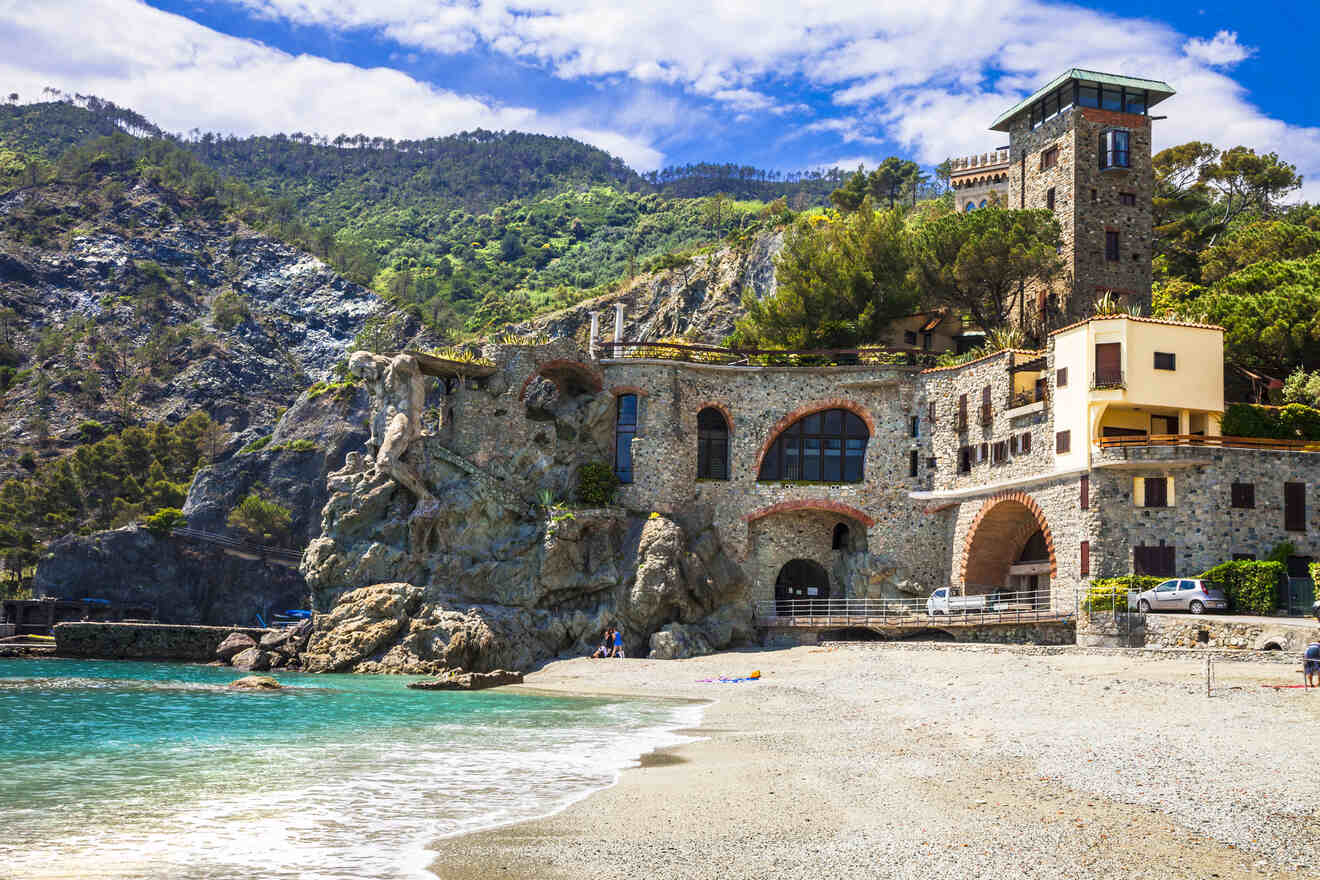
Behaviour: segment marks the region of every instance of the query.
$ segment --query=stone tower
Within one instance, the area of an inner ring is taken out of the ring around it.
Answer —
[[[1014,322],[1040,334],[1091,314],[1094,301],[1108,291],[1125,305],[1150,305],[1153,238],[1152,209],[1153,181],[1150,108],[1175,93],[1163,82],[1072,68],[999,116],[990,129],[1009,134],[1007,208],[1052,209],[1060,224],[1064,276],[1052,285],[1024,289]]]

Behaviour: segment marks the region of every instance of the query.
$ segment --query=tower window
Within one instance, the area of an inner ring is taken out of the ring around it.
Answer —
[[[1124,206],[1135,206],[1136,202],[1136,198],[1135,194],[1125,192],[1120,194],[1120,204]]]
[[[1056,202],[1056,189],[1052,187],[1047,190],[1046,197],[1046,205],[1048,210],[1053,211],[1055,210]]]
[[[1129,132],[1124,130],[1110,130],[1100,134],[1099,149],[1099,165],[1100,169],[1115,168],[1127,168],[1130,164],[1129,146],[1130,138]]]
[[[1098,203],[1098,190],[1095,188],[1090,188],[1090,199],[1092,203]]]
[[[632,441],[636,434],[638,418],[638,397],[634,394],[624,394],[617,398],[616,413],[615,473],[621,483],[628,484],[633,482],[632,452],[631,447]]]
[[[1119,234],[1116,230],[1107,230],[1105,234],[1106,245],[1105,248],[1106,260],[1112,262],[1120,261]]]
[[[1041,155],[1040,170],[1047,170],[1056,166],[1058,162],[1059,148],[1056,146],[1043,151]]]
[[[697,421],[698,427],[698,479],[729,479],[728,458],[728,424],[722,412],[715,408],[709,407],[700,411]]]

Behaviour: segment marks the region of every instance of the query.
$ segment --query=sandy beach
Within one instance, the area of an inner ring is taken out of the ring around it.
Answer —
[[[595,876],[664,878],[879,877],[1179,878],[1320,876],[1320,692],[1262,687],[1302,682],[1297,662],[1217,662],[1214,694],[1207,698],[1204,661],[980,647],[843,645],[767,652],[729,653],[684,661],[558,661],[527,677],[527,686],[545,690],[711,700],[693,742],[649,756],[611,787],[548,818],[438,842],[432,870],[441,878],[581,878]],[[698,679],[746,673],[760,669],[761,681],[736,684],[701,683]]]

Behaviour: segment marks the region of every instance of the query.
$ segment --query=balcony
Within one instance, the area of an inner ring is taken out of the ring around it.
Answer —
[[[1127,388],[1123,372],[1119,370],[1097,370],[1092,375],[1090,390],[1110,390]]]
[[[1046,388],[1042,387],[1009,393],[1005,407],[1010,410],[1031,405],[1037,403],[1042,403],[1047,400],[1048,394]]]

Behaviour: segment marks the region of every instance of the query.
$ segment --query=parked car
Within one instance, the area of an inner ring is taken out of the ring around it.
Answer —
[[[1225,610],[1228,606],[1227,596],[1219,586],[1211,581],[1199,579],[1172,579],[1161,583],[1152,589],[1141,593],[1136,598],[1137,609],[1142,612],[1163,611],[1185,611],[1195,614],[1200,614],[1208,610]]]

